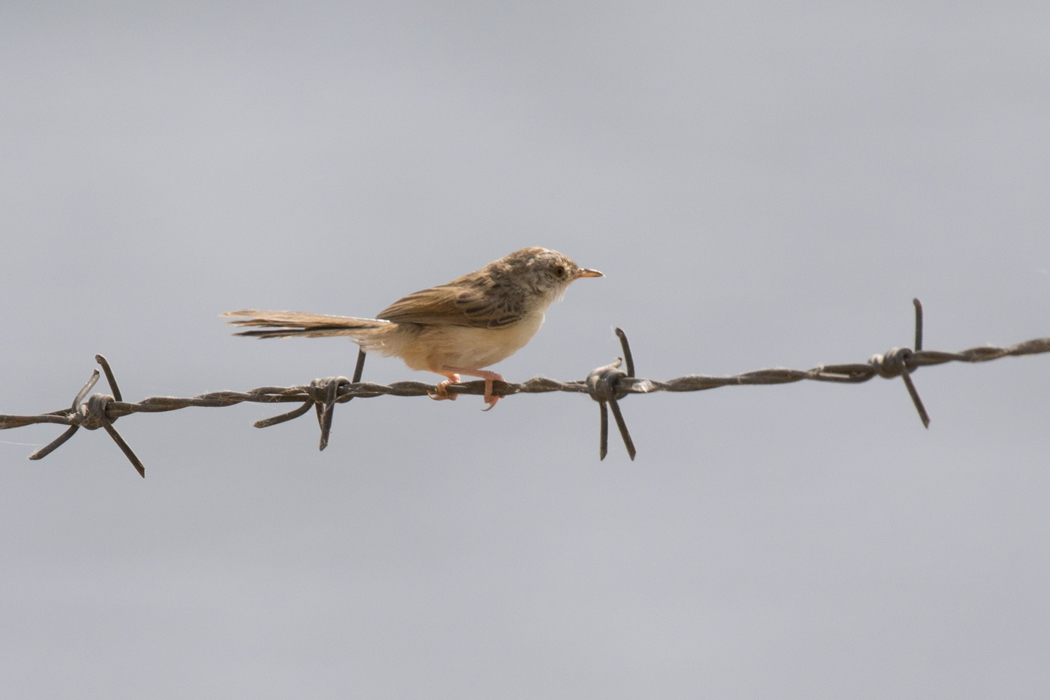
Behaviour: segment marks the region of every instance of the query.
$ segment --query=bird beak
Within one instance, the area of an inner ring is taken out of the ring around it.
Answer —
[[[596,270],[588,269],[580,269],[577,273],[577,277],[604,277],[603,273]]]

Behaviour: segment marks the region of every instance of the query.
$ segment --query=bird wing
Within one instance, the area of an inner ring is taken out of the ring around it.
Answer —
[[[462,278],[446,284],[426,289],[410,294],[395,302],[378,314],[376,318],[399,322],[417,323],[427,325],[445,325],[478,328],[502,328],[515,323],[523,318],[525,314],[523,299],[491,285],[471,284]]]

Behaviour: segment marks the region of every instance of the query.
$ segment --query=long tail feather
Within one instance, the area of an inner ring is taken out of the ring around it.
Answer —
[[[233,325],[253,327],[258,329],[239,332],[234,335],[262,338],[350,336],[357,339],[370,335],[370,331],[374,331],[392,325],[390,321],[287,311],[269,311],[249,309],[220,314],[224,317],[232,317],[237,319],[227,322]]]

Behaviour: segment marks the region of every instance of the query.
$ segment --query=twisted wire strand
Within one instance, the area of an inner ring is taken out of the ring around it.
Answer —
[[[593,371],[586,380],[563,382],[539,376],[521,383],[493,382],[493,392],[502,396],[559,392],[589,394],[601,407],[600,459],[607,454],[608,427],[607,403],[612,409],[616,423],[631,459],[635,457],[635,448],[617,402],[629,394],[702,391],[726,386],[769,385],[813,381],[859,384],[878,376],[885,378],[902,377],[924,425],[929,426],[929,418],[909,373],[919,368],[952,362],[981,363],[1009,356],[1024,356],[1050,352],[1050,338],[1037,338],[1006,347],[980,346],[953,353],[922,349],[922,306],[916,299],[916,349],[896,348],[861,363],[823,365],[806,370],[779,368],[757,370],[729,376],[688,375],[664,381],[635,377],[633,359],[625,332],[615,329],[627,361],[626,370],[619,369],[622,359]],[[124,402],[111,369],[104,356],[97,355],[113,394],[96,393],[84,400],[101,375],[97,368],[68,408],[37,415],[0,415],[0,430],[44,423],[66,425],[70,428],[47,446],[32,454],[29,459],[40,459],[54,451],[82,427],[89,430],[104,428],[140,473],[146,475],[142,463],[112,425],[117,419],[135,413],[159,413],[191,407],[224,407],[244,403],[301,403],[295,410],[255,422],[255,427],[263,428],[297,418],[314,406],[321,430],[320,450],[327,447],[334,405],[357,398],[431,396],[437,391],[435,385],[409,380],[385,385],[360,381],[365,355],[360,353],[352,382],[344,376],[316,379],[309,384],[289,387],[265,386],[246,391],[216,391],[192,397],[150,397],[137,402]],[[449,394],[484,395],[485,381],[471,381],[446,386]]]

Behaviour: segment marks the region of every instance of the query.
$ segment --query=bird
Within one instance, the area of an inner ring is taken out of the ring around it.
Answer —
[[[400,357],[410,369],[430,371],[445,377],[430,398],[455,400],[456,395],[447,393],[448,385],[460,382],[460,374],[484,379],[486,412],[495,406],[500,397],[493,393],[493,381],[504,381],[502,375],[484,368],[502,361],[526,345],[541,327],[548,307],[562,297],[570,284],[580,278],[605,277],[600,271],[581,267],[562,253],[538,247],[523,248],[445,284],[414,292],[394,302],[372,319],[299,312],[246,309],[220,314],[235,319],[227,323],[252,329],[234,335],[260,338],[349,336],[366,353]]]

